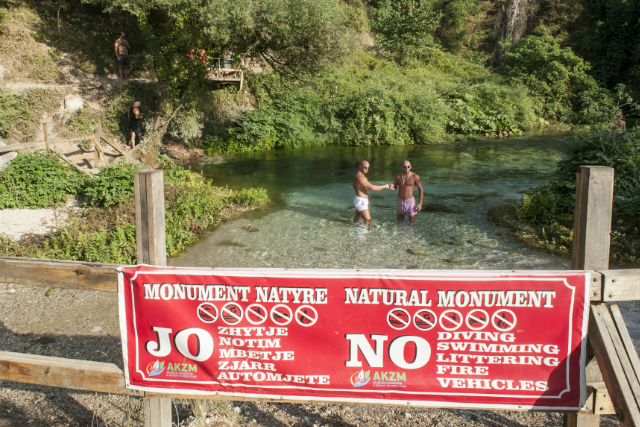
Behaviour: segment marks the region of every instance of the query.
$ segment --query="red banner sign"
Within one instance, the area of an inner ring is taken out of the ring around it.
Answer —
[[[279,399],[397,404],[420,406],[576,410],[585,404],[584,367],[588,312],[588,274],[571,272],[495,272],[372,270],[197,269],[140,266],[121,268],[119,277],[120,317],[127,387],[155,392],[257,396]]]

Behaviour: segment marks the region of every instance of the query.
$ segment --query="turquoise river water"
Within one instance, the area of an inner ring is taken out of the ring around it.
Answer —
[[[193,169],[212,179],[216,185],[227,185],[231,188],[265,187],[274,203],[271,208],[222,224],[169,263],[176,266],[316,268],[524,269],[566,269],[569,261],[526,248],[506,230],[500,229],[486,219],[486,211],[493,206],[512,202],[538,187],[547,179],[568,146],[566,133],[523,138],[485,142],[472,142],[449,145],[365,147],[328,147],[280,151],[272,151],[204,159],[190,165]],[[359,163],[364,158],[372,165],[367,177],[374,184],[390,183],[405,158],[412,162],[414,172],[420,175],[425,191],[424,203],[443,205],[448,212],[420,212],[415,227],[397,223],[395,210],[397,194],[389,190],[370,192],[372,223],[370,229],[352,224],[354,192],[350,183]]]

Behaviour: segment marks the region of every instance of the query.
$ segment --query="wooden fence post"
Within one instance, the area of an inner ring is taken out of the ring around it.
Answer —
[[[52,153],[51,146],[50,148],[50,143],[48,131],[48,127],[47,123],[43,123],[43,129],[45,144],[46,149],[48,153]]]
[[[571,270],[607,270],[609,265],[610,239],[612,212],[614,176],[614,168],[599,166],[580,166],[577,171],[572,260],[571,265]],[[597,427],[600,422],[600,415],[590,414],[577,414],[565,413],[563,427]],[[587,360],[588,367],[586,371],[587,377],[587,383],[602,381],[602,375],[600,370]]]
[[[98,145],[100,140],[100,135],[101,131],[99,123],[95,123],[94,126],[94,135],[95,139],[94,144],[95,145],[94,150],[94,168],[96,169],[100,167],[101,163],[99,149]]]
[[[163,174],[162,170],[143,170],[135,173],[134,178],[135,193],[137,260],[138,264],[149,264],[159,266],[166,266],[165,210]],[[145,415],[145,427],[171,427],[171,398],[147,398],[144,405]],[[100,129],[96,126],[96,133]]]
[[[576,194],[574,221],[573,248],[571,268],[575,270],[607,270],[609,265],[610,238],[612,214],[614,170],[608,167],[600,166],[580,166],[577,171]]]

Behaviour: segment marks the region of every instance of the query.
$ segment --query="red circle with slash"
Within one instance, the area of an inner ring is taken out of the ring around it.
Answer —
[[[421,309],[414,314],[413,320],[414,324],[419,330],[426,331],[431,329],[436,326],[437,322],[437,317],[434,312],[428,309]]]
[[[505,309],[501,309],[493,313],[491,320],[494,327],[498,330],[504,332],[512,330],[515,326],[517,322],[517,319],[515,315],[511,310]]]
[[[246,308],[245,313],[246,318],[251,324],[255,325],[259,325],[263,323],[267,320],[268,316],[268,312],[262,305],[258,304],[251,304]]]
[[[199,305],[197,309],[197,315],[200,320],[205,323],[212,323],[216,321],[218,317],[218,310],[216,306],[211,303],[206,302]]]
[[[315,308],[309,305],[304,305],[299,307],[295,312],[295,318],[298,323],[302,326],[307,327],[311,326],[317,322],[318,318],[318,314]]]
[[[448,331],[452,331],[458,329],[463,323],[463,317],[459,311],[455,310],[446,310],[441,314],[440,319],[440,324],[442,328]]]
[[[221,316],[224,322],[230,325],[235,325],[239,323],[242,319],[243,315],[243,311],[241,306],[236,303],[232,302],[224,305],[221,310]]]
[[[399,330],[405,329],[411,322],[411,317],[409,313],[405,310],[400,308],[395,308],[390,310],[387,316],[387,320],[389,325],[394,329]]]
[[[474,309],[467,314],[466,319],[466,324],[470,329],[475,330],[481,330],[488,326],[489,322],[489,316],[487,312],[481,309]]]
[[[271,320],[278,325],[282,326],[287,325],[293,320],[293,313],[291,309],[287,306],[282,304],[278,304],[273,307],[270,312]]]

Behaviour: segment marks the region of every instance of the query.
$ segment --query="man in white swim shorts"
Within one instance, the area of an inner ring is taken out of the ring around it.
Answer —
[[[406,159],[402,164],[402,168],[403,172],[396,175],[392,187],[392,192],[399,188],[397,206],[397,216],[398,222],[404,221],[404,215],[409,216],[411,224],[415,224],[415,217],[422,208],[423,198],[424,193],[419,176],[411,171],[411,163]],[[414,196],[414,187],[418,188],[420,200],[417,207]]]
[[[372,185],[364,175],[368,172],[370,165],[366,160],[361,162],[359,170],[353,178],[353,185],[356,195],[354,201],[356,212],[354,219],[354,223],[358,222],[360,218],[364,218],[364,224],[368,225],[372,220],[369,209],[369,199],[367,194],[367,190],[378,191],[385,189],[390,189],[392,188],[391,184],[381,185]]]

